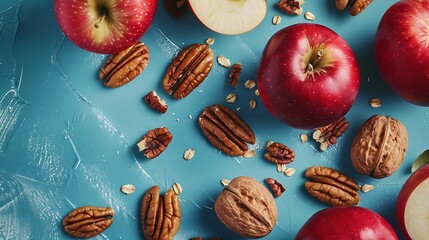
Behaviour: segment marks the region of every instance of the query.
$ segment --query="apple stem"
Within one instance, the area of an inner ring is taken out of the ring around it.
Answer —
[[[314,70],[314,67],[321,58],[322,58],[323,54],[323,50],[321,49],[319,49],[317,53],[317,57],[314,59],[312,63],[308,63],[306,70],[306,71],[311,72],[315,71]]]
[[[103,13],[102,17],[94,24],[94,26],[97,30],[98,29],[103,21],[104,21],[106,14],[107,13]]]

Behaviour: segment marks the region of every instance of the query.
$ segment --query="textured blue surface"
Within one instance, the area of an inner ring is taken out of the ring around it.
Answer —
[[[286,126],[270,116],[253,91],[244,88],[243,81],[255,78],[260,56],[269,37],[283,27],[299,22],[307,22],[303,16],[289,16],[282,13],[275,7],[276,1],[269,0],[267,16],[259,27],[248,33],[238,36],[222,36],[207,29],[188,11],[184,19],[174,20],[168,16],[161,0],[152,26],[142,39],[149,47],[151,56],[147,69],[132,82],[118,89],[107,89],[96,76],[107,56],[95,54],[79,49],[66,38],[57,25],[51,0],[1,0],[0,5],[0,239],[70,239],[62,230],[60,222],[65,215],[76,207],[85,205],[112,206],[116,212],[114,224],[96,239],[140,239],[142,235],[139,226],[139,203],[144,192],[156,183],[164,192],[176,181],[182,185],[183,193],[180,197],[183,217],[182,225],[175,239],[186,239],[196,236],[210,237],[219,236],[225,239],[241,239],[224,227],[216,217],[213,207],[217,195],[222,189],[221,178],[230,179],[242,175],[251,176],[262,182],[265,177],[274,177],[286,187],[286,192],[276,200],[279,210],[279,218],[275,229],[264,239],[291,239],[311,215],[327,206],[310,197],[305,191],[303,171],[309,166],[322,165],[338,169],[352,176],[361,184],[367,183],[375,185],[375,190],[361,194],[360,205],[377,211],[396,227],[394,208],[396,197],[403,183],[410,174],[411,162],[426,149],[429,137],[427,108],[412,105],[402,100],[385,86],[377,73],[373,55],[373,42],[376,29],[381,16],[395,0],[377,0],[357,18],[336,10],[335,1],[308,0],[303,9],[316,15],[316,22],[328,26],[345,38],[357,55],[361,69],[361,89],[355,104],[346,116],[352,125],[335,147],[321,153],[314,142],[301,143],[298,136],[302,133],[311,133]],[[349,156],[351,142],[360,125],[373,114],[390,115],[404,122],[409,134],[409,146],[404,163],[393,176],[379,180],[360,175],[352,168]],[[207,37],[215,37],[216,41],[212,48],[216,56],[224,55],[232,61],[243,63],[243,72],[239,87],[235,90],[226,84],[229,70],[216,63],[208,78],[184,100],[174,100],[162,88],[162,78],[169,62],[179,50],[193,43],[202,43]],[[214,103],[224,103],[225,96],[232,92],[237,93],[238,99],[231,107],[240,107],[239,115],[244,118],[255,131],[257,143],[252,146],[258,154],[250,159],[228,157],[215,149],[203,138],[196,119],[203,108]],[[138,153],[135,143],[151,128],[167,126],[175,137],[165,152],[155,160],[148,160]],[[298,170],[291,178],[276,172],[276,166],[263,159],[264,145],[270,140],[282,142],[295,150],[297,157],[289,166]],[[142,98],[149,90],[155,90],[170,104],[166,115],[157,114],[145,104]],[[130,196],[120,193],[120,186],[127,183],[136,185],[136,192]],[[382,98],[382,108],[371,108],[367,102],[373,97]],[[195,157],[189,161],[183,160],[183,153],[188,147],[196,150]],[[282,23],[274,26],[271,21],[274,15],[281,15]],[[256,98],[258,103],[255,110],[249,109],[249,100]]]

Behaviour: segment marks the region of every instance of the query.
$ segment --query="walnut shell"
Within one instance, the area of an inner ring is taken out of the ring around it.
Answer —
[[[408,136],[406,128],[400,121],[388,116],[374,115],[364,122],[354,139],[351,149],[351,158],[352,164],[356,170],[360,173],[368,175],[374,178],[383,178],[392,175],[400,166],[404,159],[408,142]]]
[[[254,179],[246,176],[242,176],[233,179],[221,193],[217,197],[214,207],[216,213],[221,222],[225,225],[232,231],[242,236],[252,238],[259,238],[268,235],[274,227],[277,220],[277,206],[272,195],[265,186]]]

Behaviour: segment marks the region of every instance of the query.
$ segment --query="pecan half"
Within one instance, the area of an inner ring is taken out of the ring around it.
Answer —
[[[234,63],[230,72],[229,77],[228,84],[234,87],[237,87],[241,73],[242,69],[242,64],[240,63]]]
[[[313,139],[317,141],[316,142],[320,143],[320,149],[323,151],[327,149],[330,146],[337,143],[338,138],[342,136],[343,132],[344,134],[348,128],[350,124],[349,123],[345,118],[346,117],[342,117],[342,118],[331,124],[324,127],[318,128],[313,134]]]
[[[273,192],[276,197],[280,197],[285,190],[286,190],[284,186],[276,180],[272,178],[266,178],[265,181],[270,187],[273,191]]]
[[[136,77],[144,70],[148,63],[150,56],[149,51],[146,45],[142,42],[138,42],[129,48],[122,51],[116,54],[111,55],[106,62],[102,67],[99,73],[99,78],[104,81],[104,83],[106,86],[114,88],[122,86],[132,81]]]
[[[218,149],[230,156],[243,156],[249,148],[245,143],[254,144],[256,140],[253,130],[249,126],[236,112],[225,106],[218,104],[213,105],[205,108],[199,117],[199,125],[204,135],[209,141],[213,145]]]
[[[372,0],[336,0],[336,6],[338,10],[343,10],[345,9],[347,5],[351,5],[350,12],[349,10],[350,15],[355,16],[359,14],[374,1]]]
[[[293,161],[294,161],[295,155],[294,151],[292,149],[281,143],[275,142],[266,145],[266,152],[264,155],[265,158],[270,161],[276,164],[287,164]]]
[[[332,206],[351,206],[359,204],[360,197],[358,193],[359,189],[359,185],[352,179],[343,173],[333,169],[325,167],[319,166],[314,166],[308,168],[305,173],[305,177],[306,177],[310,180],[305,183],[305,186],[308,192],[319,200]]]
[[[159,127],[161,128],[156,128],[151,130],[146,133],[143,137],[137,144],[139,151],[143,153],[147,158],[152,159],[158,156],[166,149],[168,145],[171,141],[173,136],[172,135],[169,130],[165,127]]]
[[[304,0],[280,0],[277,4],[278,8],[284,12],[291,15],[298,15],[302,14],[302,8],[300,7],[303,3],[304,5]]]
[[[66,233],[73,237],[78,238],[90,238],[96,236],[110,227],[113,222],[114,211],[111,207],[107,207],[84,206],[75,209],[72,211],[63,219],[62,224]]]
[[[151,108],[163,114],[167,111],[168,107],[167,103],[157,95],[156,91],[151,90],[144,98],[145,102],[147,102]]]
[[[159,186],[154,186],[145,193],[141,202],[141,226],[146,240],[170,240],[174,238],[179,229],[181,222],[181,211],[179,199],[170,188],[166,193],[165,196],[160,195],[160,190]]]
[[[188,7],[187,1],[185,0],[165,0],[165,6],[167,11],[170,16],[176,19],[183,17]]]
[[[192,92],[195,88],[203,82],[208,75],[212,68],[214,63],[214,54],[208,45],[202,44],[194,44],[181,51],[169,66],[163,80],[163,86],[167,93],[178,99],[182,99]]]

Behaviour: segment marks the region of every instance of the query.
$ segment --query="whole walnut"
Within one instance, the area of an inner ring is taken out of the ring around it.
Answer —
[[[408,136],[406,128],[400,121],[388,116],[374,115],[364,122],[354,139],[351,149],[351,158],[352,164],[356,170],[360,173],[368,175],[374,178],[384,178],[390,176],[399,168],[404,159],[408,142]]]
[[[217,197],[214,207],[216,213],[221,222],[227,226],[232,231],[241,236],[252,238],[260,238],[269,234],[274,227],[277,220],[277,206],[272,195],[265,186],[254,179],[246,176],[242,176],[233,179]]]

